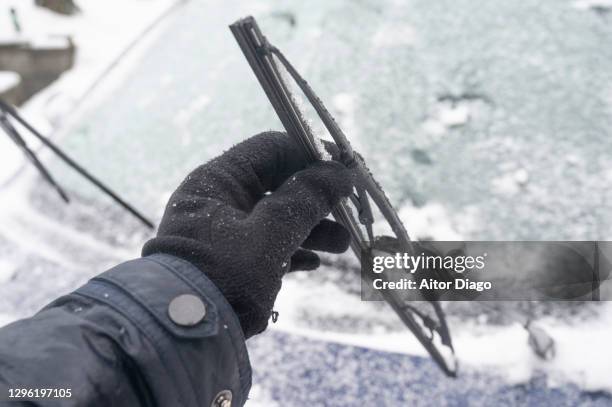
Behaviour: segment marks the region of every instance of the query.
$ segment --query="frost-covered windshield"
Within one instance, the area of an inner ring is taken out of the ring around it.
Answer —
[[[147,49],[105,100],[87,111],[60,142],[150,215],[159,216],[168,194],[188,171],[240,140],[263,130],[282,128],[226,26],[243,15],[254,13],[263,29],[319,93],[401,212],[408,230],[420,237],[482,239],[604,239],[612,237],[612,222],[610,217],[612,170],[608,153],[612,150],[612,27],[609,14],[569,1],[526,1],[518,2],[457,0],[432,2],[400,1],[319,1],[275,7],[249,2],[226,2],[222,8],[191,1],[151,40]]]

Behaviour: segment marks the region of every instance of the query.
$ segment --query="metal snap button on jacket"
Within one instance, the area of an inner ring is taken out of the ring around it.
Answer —
[[[232,397],[232,392],[229,390],[224,390],[220,392],[219,392],[213,401],[211,405],[211,407],[231,407]]]
[[[185,294],[175,297],[170,303],[168,309],[168,314],[171,320],[176,324],[182,326],[194,326],[203,320],[206,314],[206,309],[205,305],[199,297],[191,294]]]

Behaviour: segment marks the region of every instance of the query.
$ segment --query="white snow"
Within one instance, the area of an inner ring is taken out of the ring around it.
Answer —
[[[581,158],[573,154],[569,154],[571,155],[567,155],[565,158],[566,163],[570,166],[576,166],[580,165],[582,161]]]
[[[28,42],[38,46],[58,46],[70,35],[77,48],[75,66],[48,87],[33,97],[22,107],[21,112],[36,127],[45,134],[49,134],[71,115],[87,91],[125,49],[155,20],[181,0],[150,0],[145,2],[134,0],[81,0],[77,3],[83,12],[73,16],[63,16],[34,5],[34,1],[12,0],[0,0],[0,42]],[[22,154],[7,137],[0,137],[0,185],[13,175],[23,161]],[[15,33],[8,11],[9,7],[15,7],[23,31],[19,34]],[[26,135],[27,140],[31,147],[36,149],[40,143]]]
[[[6,71],[0,71],[0,93],[7,91],[15,87],[19,84],[21,80],[20,75],[14,72]]]
[[[406,205],[400,209],[399,215],[403,222],[415,239],[427,237],[443,241],[452,241],[461,240],[462,236],[456,229],[445,207],[441,203],[432,202],[420,207],[416,207],[411,205]]]
[[[472,113],[472,109],[469,102],[458,102],[456,103],[443,101],[435,105],[434,110],[422,124],[422,127],[425,132],[435,136],[441,135],[447,132],[449,128],[465,125],[470,120]]]
[[[443,134],[447,131],[447,127],[442,123],[438,120],[432,119],[428,119],[423,122],[422,126],[423,130],[427,133],[435,136],[439,136]]]
[[[0,327],[4,326],[14,321],[15,319],[15,317],[14,316],[3,313],[0,313]]]
[[[272,399],[271,395],[265,393],[265,391],[263,387],[255,383],[253,384],[249,393],[249,397],[245,405],[247,407],[275,407],[280,405]]]
[[[447,103],[441,103],[438,108],[438,110],[435,117],[444,125],[448,127],[458,126],[467,123],[470,117],[470,110],[468,105],[464,103],[453,104]]]
[[[412,26],[405,24],[391,24],[387,25],[381,25],[379,30],[374,35],[372,38],[372,45],[376,47],[384,48],[400,46],[411,46],[415,44],[416,40],[416,34],[415,30]]]
[[[495,178],[491,181],[491,186],[494,191],[502,195],[512,196],[518,194],[529,181],[529,174],[527,170],[522,168]]]
[[[541,370],[549,374],[551,385],[562,386],[569,381],[588,391],[612,391],[612,380],[609,375],[609,364],[612,359],[612,349],[609,345],[609,339],[612,335],[612,303],[607,302],[602,307],[602,317],[569,325],[553,320],[543,319],[536,322],[555,339],[557,354],[551,361],[543,361],[536,356],[528,345],[528,332],[518,323],[504,327],[481,326],[477,329],[470,325],[451,325],[455,350],[461,366],[486,370],[503,376],[509,383],[524,383]],[[286,280],[274,307],[282,315],[276,324],[270,324],[271,329],[304,336],[310,338],[383,351],[427,357],[426,351],[410,332],[391,333],[380,330],[370,334],[323,331],[306,328],[300,318],[299,308],[305,308],[327,315],[343,315],[364,318],[373,316],[384,321],[400,323],[390,309],[384,315],[370,303],[360,301],[358,297],[352,296],[331,284],[307,289],[296,280]]]
[[[7,282],[11,279],[14,274],[15,270],[14,265],[9,261],[5,259],[0,258],[0,284],[2,284]]]

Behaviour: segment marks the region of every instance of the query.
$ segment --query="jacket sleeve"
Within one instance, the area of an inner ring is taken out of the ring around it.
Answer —
[[[66,395],[66,391],[52,391],[51,397],[27,398],[39,406],[240,406],[245,403],[251,383],[251,372],[245,342],[239,322],[231,307],[216,287],[195,266],[178,258],[163,254],[156,254],[121,264],[99,275],[69,295],[59,298],[31,318],[21,320],[0,329],[0,405],[9,398],[9,389],[69,389],[70,397],[56,398],[60,393]]]

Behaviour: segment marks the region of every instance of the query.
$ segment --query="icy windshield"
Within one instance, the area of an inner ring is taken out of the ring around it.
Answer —
[[[102,102],[88,109],[61,140],[61,144],[151,216],[159,216],[169,194],[189,171],[235,143],[264,130],[283,129],[226,25],[247,14],[255,14],[262,28],[317,91],[398,208],[409,231],[417,237],[444,239],[611,239],[612,171],[609,155],[612,150],[612,25],[608,14],[585,3],[553,0],[523,2],[451,0],[434,2],[368,1],[316,1],[271,8],[249,2],[229,2],[223,7],[211,7],[201,2],[189,2],[151,41],[146,51]],[[81,194],[97,194],[83,186]]]

